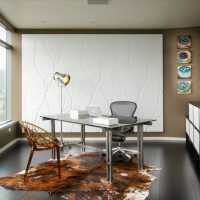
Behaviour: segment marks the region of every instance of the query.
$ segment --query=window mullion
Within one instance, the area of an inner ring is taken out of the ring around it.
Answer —
[[[0,46],[1,46],[7,49],[11,49],[12,47],[12,46],[0,39]]]

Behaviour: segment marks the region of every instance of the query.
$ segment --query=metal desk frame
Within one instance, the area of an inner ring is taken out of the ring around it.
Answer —
[[[107,181],[111,184],[113,180],[112,167],[112,130],[116,128],[125,127],[137,126],[137,140],[138,160],[138,169],[141,170],[143,169],[144,158],[143,145],[143,125],[152,125],[152,121],[156,121],[152,119],[138,119],[137,122],[133,123],[128,123],[124,124],[120,123],[116,125],[112,125],[110,126],[98,124],[94,124],[91,117],[88,118],[88,120],[82,119],[71,119],[69,115],[69,114],[65,115],[48,115],[40,116],[45,120],[50,120],[51,122],[51,131],[54,136],[55,136],[55,121],[59,121],[71,123],[80,124],[81,126],[81,134],[82,148],[82,152],[85,152],[85,126],[91,126],[100,128],[104,128],[106,131],[106,169]],[[52,157],[55,158],[55,152],[52,152]]]

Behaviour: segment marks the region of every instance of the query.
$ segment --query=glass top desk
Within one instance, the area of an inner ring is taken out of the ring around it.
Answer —
[[[55,136],[55,121],[59,121],[64,122],[79,124],[81,125],[81,133],[82,145],[85,146],[85,126],[91,126],[95,127],[102,128],[106,131],[106,167],[107,181],[112,184],[112,130],[118,128],[128,127],[137,126],[137,130],[138,134],[137,135],[138,141],[137,145],[138,155],[138,166],[139,170],[143,170],[143,125],[152,125],[152,122],[156,120],[152,119],[145,119],[137,118],[139,119],[131,118],[120,118],[119,123],[115,125],[109,125],[97,124],[93,123],[93,117],[88,117],[77,119],[72,119],[69,114],[65,114],[59,115],[61,114],[57,114],[53,115],[42,115],[43,120],[50,120],[51,122],[51,131],[54,136]],[[55,153],[53,157],[55,158]],[[84,149],[81,150],[85,151]]]

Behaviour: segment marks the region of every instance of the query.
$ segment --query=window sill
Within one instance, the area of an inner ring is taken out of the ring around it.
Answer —
[[[17,123],[17,121],[8,120],[10,121],[5,121],[1,123],[0,124],[0,131],[13,125]]]

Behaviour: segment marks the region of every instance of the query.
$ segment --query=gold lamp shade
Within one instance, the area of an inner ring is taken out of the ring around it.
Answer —
[[[65,85],[65,86],[69,84],[70,80],[70,78],[69,74],[67,75],[68,74],[64,74],[57,72],[56,71],[53,77],[54,80],[58,80],[61,84]]]

